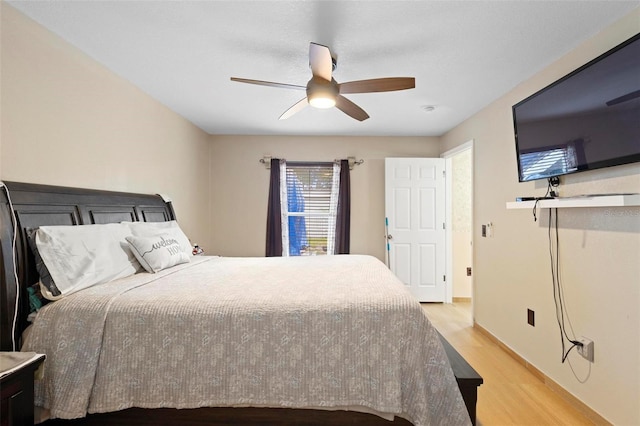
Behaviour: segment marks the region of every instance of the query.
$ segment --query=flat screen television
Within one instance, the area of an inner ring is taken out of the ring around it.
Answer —
[[[571,173],[636,162],[640,161],[640,33],[516,104],[512,107],[519,178],[520,182],[550,178]]]

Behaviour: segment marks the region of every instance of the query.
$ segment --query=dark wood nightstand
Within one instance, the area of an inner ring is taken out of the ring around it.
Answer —
[[[45,359],[45,355],[30,353],[6,352],[0,352],[0,392],[1,396],[0,415],[0,426],[13,426],[34,425],[34,373]]]

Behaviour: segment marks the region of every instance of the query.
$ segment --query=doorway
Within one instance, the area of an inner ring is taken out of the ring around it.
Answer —
[[[442,154],[441,158],[445,159],[446,175],[446,202],[447,206],[446,251],[447,276],[450,280],[447,289],[446,302],[451,303],[457,301],[472,301],[473,295],[473,181],[473,139],[457,147]]]

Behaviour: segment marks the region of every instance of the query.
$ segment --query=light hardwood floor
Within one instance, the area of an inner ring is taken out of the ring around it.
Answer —
[[[538,378],[486,336],[473,327],[471,304],[467,302],[458,302],[451,304],[422,304],[423,308],[436,328],[483,378],[484,382],[478,389],[477,418],[477,425],[483,426],[506,425],[594,425],[592,421],[548,387]]]

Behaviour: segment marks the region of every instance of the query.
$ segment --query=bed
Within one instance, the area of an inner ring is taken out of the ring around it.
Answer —
[[[383,264],[373,257],[352,255],[293,258],[231,258],[203,256],[155,273],[144,272],[78,291],[40,309],[23,343],[29,309],[26,288],[39,279],[26,231],[51,225],[108,224],[126,222],[163,222],[175,220],[173,206],[157,196],[6,182],[13,208],[12,212],[6,194],[2,195],[0,246],[2,251],[2,350],[11,350],[14,344],[47,355],[44,379],[36,383],[36,404],[48,408],[53,418],[76,419],[68,424],[391,424],[470,424],[469,416],[439,338],[421,308]],[[13,254],[13,213],[16,219],[15,264]],[[21,293],[14,322],[16,292]]]

